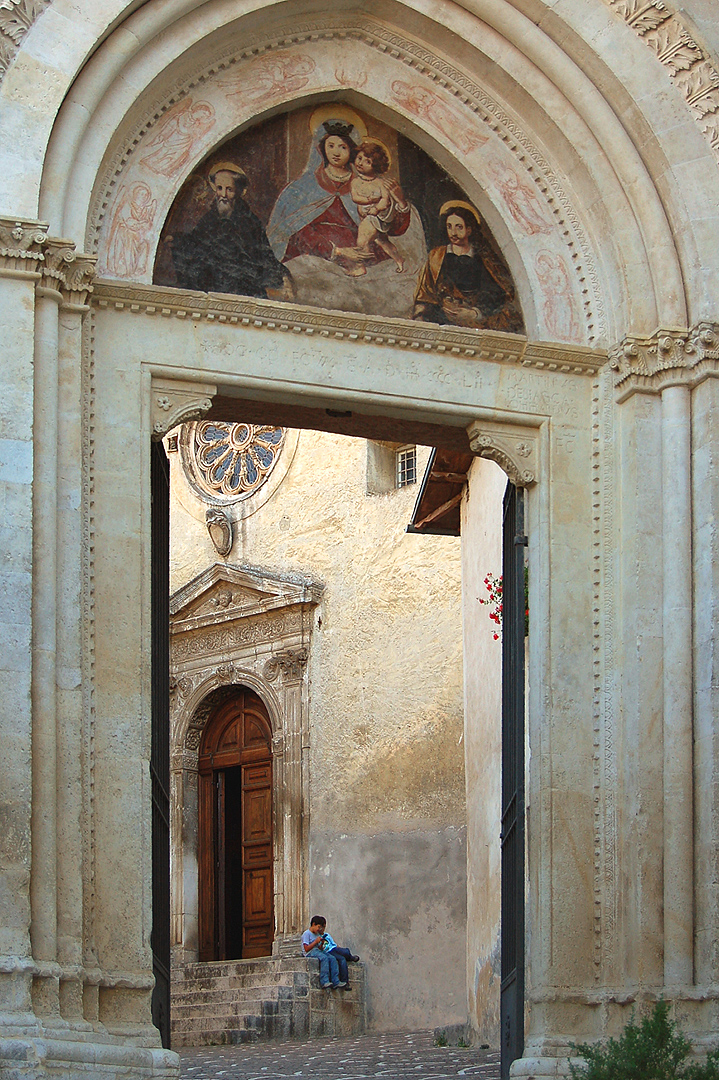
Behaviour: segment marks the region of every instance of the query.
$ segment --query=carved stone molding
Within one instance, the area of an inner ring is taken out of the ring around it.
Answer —
[[[51,4],[52,0],[3,0],[0,10],[0,79],[1,81],[17,53],[26,34],[39,15]]]
[[[283,304],[267,300],[236,297],[232,299],[157,286],[125,284],[105,281],[97,281],[92,300],[100,308],[154,317],[159,315],[233,326],[238,328],[249,327],[280,333],[375,344],[385,349],[391,348],[443,355],[459,356],[571,374],[594,376],[606,362],[606,353],[582,346],[527,341],[524,337],[490,330],[478,330],[428,324],[407,320],[319,310],[294,304]]]
[[[181,423],[200,418],[211,408],[213,396],[217,393],[217,387],[212,384],[197,383],[152,378],[152,440],[159,440],[173,428]]]
[[[17,220],[12,218],[0,217],[0,276],[24,277],[29,276],[38,277],[39,269],[44,261],[44,248],[47,242],[47,223],[42,222]]]
[[[609,7],[624,20],[657,56],[686,102],[719,162],[719,75],[711,59],[684,24],[679,13],[663,0],[605,0]]]
[[[489,94],[485,86],[422,42],[371,16],[359,15],[354,19],[341,13],[282,27],[269,38],[264,34],[244,39],[239,52],[236,40],[227,45],[224,51],[214,52],[211,67],[204,61],[170,86],[163,87],[162,96],[148,100],[143,118],[107,159],[105,173],[97,186],[90,213],[93,233],[92,249],[97,250],[105,214],[113,203],[113,188],[119,190],[121,176],[127,165],[136,159],[138,145],[177,100],[220,72],[257,59],[258,55],[298,45],[352,41],[387,56],[447,90],[466,112],[468,124],[477,123],[477,118],[499,137],[548,208],[566,244],[570,264],[580,287],[587,340],[591,345],[606,335],[606,315],[601,284],[592,246],[562,177],[530,137],[520,122]]]
[[[530,487],[537,481],[538,469],[538,443],[535,430],[508,424],[500,424],[483,421],[474,421],[467,429],[471,449],[477,455],[495,461],[505,472],[512,483],[519,487]]]
[[[44,259],[42,266],[40,286],[60,293],[64,305],[84,307],[93,289],[93,281],[95,273],[96,256],[76,252],[74,241],[47,236],[43,251]]]
[[[664,387],[679,384],[693,386],[704,379],[719,374],[719,323],[703,322],[690,329],[660,329],[650,337],[628,336],[610,351],[610,365],[615,374],[615,386],[618,402],[624,401],[635,392],[660,393]]]
[[[275,682],[281,675],[285,682],[296,682],[301,680],[308,660],[308,654],[306,649],[302,648],[297,650],[288,650],[274,656],[265,664],[263,674],[267,682]]]

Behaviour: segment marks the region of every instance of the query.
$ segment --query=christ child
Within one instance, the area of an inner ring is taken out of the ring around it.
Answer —
[[[357,251],[368,252],[373,241],[395,262],[397,274],[404,270],[404,261],[399,251],[387,236],[398,213],[406,211],[407,207],[403,192],[396,180],[385,176],[390,166],[390,155],[383,143],[366,136],[358,149],[354,161],[355,175],[351,183],[350,194],[358,209],[360,220],[357,237]],[[366,273],[366,267],[361,264],[346,271],[352,276],[359,276]]]

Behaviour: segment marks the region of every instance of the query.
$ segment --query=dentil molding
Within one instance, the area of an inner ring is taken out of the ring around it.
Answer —
[[[690,329],[659,329],[650,337],[628,336],[610,351],[610,367],[615,373],[615,386],[618,402],[622,402],[636,392],[659,393],[667,386],[680,385],[694,386],[706,378],[719,376],[719,323],[705,321]]]
[[[583,346],[529,341],[521,335],[436,325],[408,320],[331,311],[260,299],[223,296],[173,288],[102,280],[95,284],[93,302],[98,308],[124,312],[130,315],[171,318],[260,329],[292,335],[315,336],[351,343],[359,341],[399,349],[462,356],[571,374],[594,376],[606,362],[606,353]]]

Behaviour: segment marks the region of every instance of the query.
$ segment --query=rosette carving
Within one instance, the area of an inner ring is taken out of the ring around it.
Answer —
[[[152,388],[152,437],[157,441],[178,424],[194,420],[204,415],[210,408],[217,389],[216,385],[160,379],[153,379]]]
[[[482,421],[475,421],[467,428],[471,450],[479,456],[493,460],[503,469],[512,483],[519,487],[530,487],[536,482],[538,469],[538,454],[536,433],[532,430],[508,424],[499,424]]]

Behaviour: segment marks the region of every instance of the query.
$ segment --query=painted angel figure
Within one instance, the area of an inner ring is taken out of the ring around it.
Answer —
[[[119,193],[110,229],[107,262],[109,272],[125,279],[137,278],[146,271],[150,248],[149,234],[152,228],[157,208],[157,200],[152,197],[152,192],[148,185],[139,181],[130,188],[122,187]]]
[[[192,98],[188,98],[181,101],[166,114],[149,146],[150,152],[140,160],[152,172],[170,177],[177,175],[189,162],[195,145],[215,125],[215,109],[210,103],[202,101],[193,104]]]
[[[547,234],[552,231],[553,225],[546,217],[539,199],[529,186],[523,183],[516,171],[496,158],[491,158],[488,166],[489,171],[494,178],[498,189],[512,217],[527,235]]]
[[[412,85],[401,80],[395,80],[392,84],[392,90],[396,100],[410,112],[431,124],[445,135],[462,153],[467,154],[488,141],[488,137],[467,131],[465,122],[456,112],[445,104],[434,91],[416,84]]]
[[[561,255],[555,254],[544,248],[535,258],[535,268],[545,297],[543,312],[547,328],[557,341],[580,341],[581,333],[576,313],[575,299],[572,293],[569,273],[565,262]]]
[[[224,81],[226,97],[231,98],[244,98],[255,103],[260,103],[285,93],[298,91],[306,85],[316,65],[311,56],[301,55],[284,57],[280,56],[261,58],[253,62],[249,70]]]

